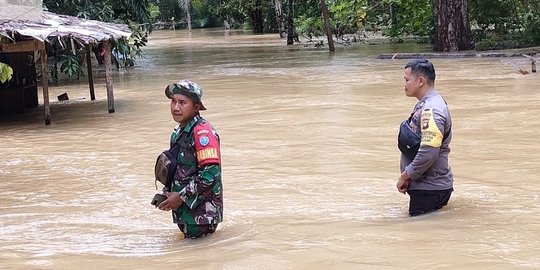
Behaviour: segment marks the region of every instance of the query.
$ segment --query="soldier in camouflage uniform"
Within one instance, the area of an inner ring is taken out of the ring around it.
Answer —
[[[168,85],[165,90],[165,94],[171,101],[170,106],[172,115],[175,121],[179,123],[175,128],[171,136],[171,145],[177,143],[181,146],[178,155],[178,163],[174,177],[174,181],[170,187],[165,187],[166,200],[159,204],[158,208],[165,211],[172,210],[173,219],[186,238],[196,238],[213,233],[223,218],[223,205],[221,172],[220,139],[213,127],[200,116],[199,111],[206,110],[201,100],[203,90],[197,84],[187,80]]]

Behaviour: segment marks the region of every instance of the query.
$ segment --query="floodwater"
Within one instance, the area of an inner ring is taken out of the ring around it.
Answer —
[[[51,88],[51,99],[66,91],[73,101],[86,96],[86,100],[52,104],[52,125],[44,126],[41,108],[22,115],[1,117],[0,123],[0,269],[401,269],[540,269],[540,138],[540,79],[538,75],[523,76],[497,59],[434,60],[437,72],[437,87],[448,101],[454,120],[451,162],[455,175],[455,192],[448,206],[439,212],[416,218],[407,217],[408,197],[397,192],[394,186],[399,173],[396,139],[398,124],[408,116],[416,100],[404,97],[402,77],[405,60],[374,60],[377,53],[409,51],[423,47],[402,45],[368,46],[340,49],[331,57],[326,51],[300,46],[288,47],[277,36],[208,30],[192,32],[191,38],[185,31],[153,32],[143,58],[135,68],[115,75],[116,114],[108,114],[103,72],[97,72],[96,101],[90,103],[85,82]],[[218,130],[222,138],[225,220],[214,235],[200,240],[179,240],[170,214],[155,209],[149,203],[154,193],[153,170],[155,157],[168,146],[169,133],[174,125],[163,90],[168,83],[188,77],[204,86],[206,111],[204,115]]]

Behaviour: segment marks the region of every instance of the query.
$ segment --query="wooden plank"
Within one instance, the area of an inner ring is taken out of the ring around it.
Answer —
[[[23,41],[18,41],[15,43],[4,43],[0,44],[0,52],[5,53],[25,52],[34,51],[40,51],[45,49],[45,47],[44,43],[37,40],[27,40]]]
[[[103,42],[103,45],[105,49],[105,55],[104,55],[106,79],[107,96],[108,104],[108,109],[109,113],[113,113],[115,112],[114,103],[113,82],[112,72],[111,53],[111,45],[109,41],[108,40]]]
[[[41,50],[40,53],[41,62],[42,76],[42,82],[44,106],[45,124],[48,125],[51,123],[50,112],[49,94],[48,89],[48,76],[47,57],[46,50]]]
[[[88,79],[89,83],[90,97],[92,101],[95,100],[94,82],[93,75],[92,65],[91,56],[91,52],[92,52],[91,48],[91,44],[87,44],[86,47],[86,53],[87,71]]]

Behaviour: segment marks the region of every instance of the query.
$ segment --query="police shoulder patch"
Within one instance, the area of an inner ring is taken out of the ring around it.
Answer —
[[[431,109],[426,109],[422,111],[421,120],[421,145],[427,145],[433,147],[440,147],[442,144],[443,137],[442,133],[437,126],[434,117],[434,111]]]

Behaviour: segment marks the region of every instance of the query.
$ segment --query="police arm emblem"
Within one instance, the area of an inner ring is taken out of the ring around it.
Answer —
[[[436,124],[434,117],[434,113],[433,109],[426,109],[422,111],[421,118],[421,146],[425,145],[433,147],[440,147],[442,144],[443,136],[441,132]]]

